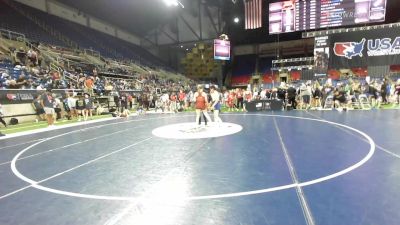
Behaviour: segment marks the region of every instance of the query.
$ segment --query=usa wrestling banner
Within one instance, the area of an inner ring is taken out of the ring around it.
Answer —
[[[400,65],[400,28],[371,29],[372,30],[365,30],[356,32],[352,32],[330,35],[330,45],[331,53],[329,62],[331,68],[338,69],[347,68],[375,66],[392,65]]]

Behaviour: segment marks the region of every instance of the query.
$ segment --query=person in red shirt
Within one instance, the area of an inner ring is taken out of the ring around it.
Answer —
[[[194,97],[195,101],[196,117],[196,124],[199,124],[200,120],[201,112],[205,116],[207,121],[205,122],[211,122],[211,119],[207,111],[208,103],[208,99],[207,94],[203,92],[203,88],[200,84],[197,88],[197,92],[195,92]]]
[[[129,109],[132,109],[133,103],[133,99],[132,95],[129,94],[127,97],[129,106]]]
[[[85,92],[89,94],[89,95],[93,95],[94,82],[92,78],[92,77],[87,76],[85,81],[84,82]]]
[[[179,104],[180,102],[180,107],[183,107],[181,108],[186,109],[185,98],[186,100],[186,95],[184,91],[182,90],[184,89],[181,89],[178,96]]]
[[[235,98],[234,92],[232,90],[229,92],[228,99],[228,103],[229,111],[233,111]]]
[[[173,92],[170,97],[170,110],[175,113],[179,112],[177,110],[177,97],[175,93]]]

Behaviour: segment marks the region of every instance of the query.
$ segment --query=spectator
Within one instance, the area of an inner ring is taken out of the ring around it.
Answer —
[[[23,74],[22,73],[16,81],[16,85],[17,89],[19,89],[23,87],[26,87],[24,86],[28,83],[27,82],[25,78],[25,75]]]
[[[184,110],[185,108],[186,110],[186,106],[187,107],[185,102],[186,98],[186,95],[183,89],[180,89],[178,97],[181,108],[182,106]]]
[[[305,84],[302,84],[300,88],[300,94],[302,102],[301,106],[299,107],[302,108],[309,109],[310,107],[311,91],[311,87],[309,83]]]
[[[340,85],[337,85],[339,86],[335,89],[333,98],[334,100],[335,107],[340,110],[344,108],[346,108],[347,102],[346,93],[344,89],[345,88],[340,87]]]
[[[123,95],[122,93],[120,98],[121,108],[121,113],[122,113],[126,110],[128,109],[128,99],[125,93]]]
[[[83,118],[84,116],[84,121],[87,121],[89,116],[90,116],[91,120],[93,116],[92,112],[93,108],[93,100],[90,95],[89,93],[85,93],[84,96],[84,113]]]
[[[372,83],[368,85],[368,89],[369,99],[371,103],[371,105],[372,107],[376,107],[378,103],[378,89],[377,91],[375,80],[374,82],[370,82]]]
[[[54,100],[52,96],[52,94],[51,89],[47,89],[45,93],[41,95],[41,104],[45,112],[47,121],[49,127],[54,127],[54,116],[55,112],[53,104]]]
[[[62,119],[63,117],[63,112],[62,110],[63,106],[62,102],[58,97],[57,99],[56,94],[53,93],[52,96],[54,100],[53,103],[53,105],[56,117],[55,116],[56,120]]]
[[[149,105],[150,107],[149,102],[149,95],[147,93],[143,93],[142,96],[142,103],[144,112],[145,112],[149,110]]]
[[[85,112],[85,106],[84,99],[81,97],[83,96],[79,97],[78,98],[76,101],[76,108],[78,116],[78,121],[81,121],[81,116],[83,116]]]
[[[93,78],[89,76],[87,76],[84,82],[84,90],[87,94],[92,95],[93,95],[94,83]]]
[[[24,47],[20,47],[18,51],[15,53],[16,59],[16,65],[26,65],[27,55],[24,49],[22,48]]]
[[[38,63],[38,59],[37,54],[33,49],[29,49],[27,53],[27,57],[33,66],[36,66]]]
[[[133,98],[131,94],[130,94],[128,95],[127,96],[128,103],[129,105],[129,109],[132,109],[133,105]]]
[[[39,95],[33,100],[32,105],[33,109],[35,110],[36,114],[42,122],[42,120],[45,120],[45,115],[46,117],[44,109],[41,104],[41,95]],[[36,123],[37,122],[40,120],[36,119]]]
[[[388,100],[387,97],[390,93],[390,90],[388,93],[388,87],[390,87],[390,86],[386,78],[385,78],[381,86],[381,90],[382,104],[388,104]]]
[[[51,83],[52,88],[59,88],[59,86],[61,82],[60,83],[61,79],[61,76],[59,72],[57,71],[52,71],[51,73],[50,71]]]
[[[171,93],[170,98],[170,110],[175,113],[179,112],[178,111],[177,106],[177,97],[175,93],[173,93],[175,92]]]
[[[66,100],[67,104],[66,105],[68,106],[69,112],[68,111],[69,115],[70,120],[71,119],[76,118],[78,117],[77,113],[76,104],[76,100],[73,96],[73,93],[68,93],[67,102]]]
[[[313,102],[312,103],[312,107],[317,108],[321,108],[322,106],[321,100],[322,96],[322,93],[321,88],[318,82],[319,81],[315,81],[312,89],[312,93],[313,99],[312,97]]]
[[[237,100],[236,105],[237,109],[240,110],[241,108],[242,112],[244,110],[243,105],[244,100],[242,99],[244,99],[243,94],[243,90],[239,88],[237,88],[235,93],[236,95]]]
[[[297,90],[295,89],[293,85],[290,85],[288,89],[287,90],[288,105],[289,104],[291,105],[293,109],[296,109],[297,106],[296,95]]]
[[[398,79],[395,86],[395,95],[397,95],[396,98],[396,103],[399,104],[400,104],[400,79]]]

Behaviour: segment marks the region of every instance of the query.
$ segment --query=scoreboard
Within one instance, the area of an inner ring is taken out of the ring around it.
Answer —
[[[215,39],[214,42],[214,59],[219,60],[230,60],[230,41]]]
[[[317,29],[352,25],[379,22],[385,21],[386,9],[386,0],[291,0],[272,3],[269,4],[269,32],[270,34],[291,32]]]

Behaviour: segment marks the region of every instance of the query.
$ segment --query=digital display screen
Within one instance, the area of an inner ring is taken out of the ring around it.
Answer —
[[[269,32],[270,34],[291,32],[336,27],[385,21],[386,9],[387,0],[291,0],[272,3],[269,4]]]
[[[220,40],[216,39],[215,41],[214,39],[214,59],[219,60],[230,60],[230,41]]]

